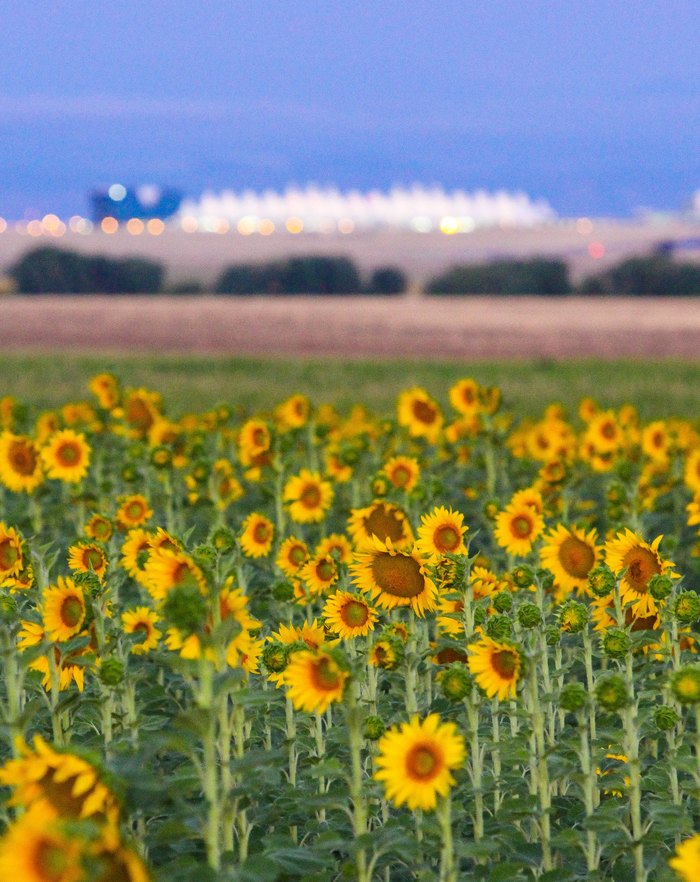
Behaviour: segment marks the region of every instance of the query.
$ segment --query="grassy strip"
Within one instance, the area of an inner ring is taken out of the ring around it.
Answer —
[[[48,355],[0,354],[0,395],[11,394],[37,408],[53,408],[71,399],[85,398],[88,378],[99,371],[113,370],[125,385],[150,387],[161,391],[172,413],[203,409],[220,402],[236,404],[248,411],[265,411],[293,392],[307,393],[315,403],[332,402],[344,411],[358,401],[379,412],[392,410],[398,391],[414,385],[423,386],[445,403],[447,388],[459,378],[472,376],[482,384],[501,386],[506,406],[522,414],[537,415],[545,404],[557,400],[573,411],[581,397],[592,394],[603,406],[616,407],[629,401],[635,404],[644,418],[661,418],[675,415],[694,419],[700,411],[700,363],[661,361],[520,361],[496,362],[350,361],[335,359],[267,359],[219,357],[89,356],[68,353]]]

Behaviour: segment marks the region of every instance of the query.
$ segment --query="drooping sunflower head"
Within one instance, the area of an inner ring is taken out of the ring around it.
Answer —
[[[283,492],[283,499],[289,507],[290,518],[298,523],[316,523],[321,521],[332,504],[333,498],[333,489],[330,482],[322,480],[320,474],[303,468],[299,474],[290,478],[285,485]]]
[[[64,429],[53,434],[41,450],[41,454],[45,469],[48,477],[70,483],[77,483],[83,479],[87,473],[91,456],[91,449],[83,433],[77,433],[71,429]]]
[[[512,555],[528,555],[534,543],[544,529],[544,521],[541,514],[529,505],[510,504],[496,516],[495,537],[499,545]]]
[[[409,546],[413,543],[413,533],[406,513],[399,507],[388,502],[376,500],[368,507],[357,509],[352,509],[348,525],[349,532],[356,547],[360,549],[373,548],[375,537],[383,542],[390,541],[395,548],[403,548]]]
[[[357,552],[351,570],[355,584],[362,590],[370,594],[381,608],[391,609],[401,606],[410,606],[416,615],[423,617],[426,611],[435,610],[437,601],[437,590],[426,569],[426,561],[414,550],[404,552],[394,548],[391,541],[384,543],[375,538],[375,547],[371,550]]]
[[[597,544],[597,535],[594,529],[587,532],[575,527],[569,528],[559,524],[544,537],[544,543],[540,551],[542,566],[548,569],[553,575],[558,599],[562,599],[565,594],[572,591],[580,592],[588,592],[588,577],[600,559],[600,548]]]
[[[344,659],[335,651],[320,649],[316,651],[303,650],[293,654],[283,674],[283,681],[287,689],[287,694],[297,710],[314,711],[323,713],[331,703],[342,700],[349,673]]]
[[[263,515],[253,512],[243,522],[240,540],[241,549],[247,557],[258,558],[267,556],[271,551],[274,539],[274,525],[268,518]]]
[[[0,433],[0,480],[11,492],[21,492],[32,493],[45,479],[41,456],[35,443],[30,437],[22,435],[16,435],[8,431]]]
[[[415,546],[417,551],[428,558],[435,558],[447,554],[466,554],[466,548],[463,537],[469,528],[463,524],[463,516],[461,512],[455,512],[442,506],[438,506],[430,513],[422,516],[422,523],[418,530],[418,539]]]
[[[520,652],[517,647],[511,644],[497,641],[485,636],[469,647],[468,667],[478,686],[491,698],[496,697],[500,700],[515,697],[517,684],[521,676],[522,658]]]
[[[372,630],[377,619],[377,613],[362,596],[343,591],[338,591],[326,601],[323,611],[323,616],[328,626],[343,639],[350,639],[360,636],[365,636]]]
[[[387,731],[378,742],[379,754],[376,761],[377,769],[374,778],[384,783],[386,798],[398,806],[406,805],[410,810],[421,809],[428,811],[435,809],[438,796],[446,796],[455,782],[452,772],[462,767],[466,757],[466,749],[463,738],[458,732],[454,723],[442,723],[437,714],[431,714],[422,721],[416,715],[408,722]]]
[[[72,578],[57,577],[57,585],[46,588],[43,593],[42,606],[43,619],[47,637],[52,641],[57,642],[67,641],[81,630],[86,616],[86,604],[82,588],[74,583]]]
[[[183,551],[175,551],[164,549],[156,549],[150,553],[143,569],[143,581],[152,597],[157,600],[164,600],[173,589],[184,589],[195,588],[203,595],[207,595],[207,585],[202,571],[189,555]]]

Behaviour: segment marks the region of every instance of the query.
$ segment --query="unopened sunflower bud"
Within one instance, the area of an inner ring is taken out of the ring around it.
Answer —
[[[125,665],[121,660],[114,658],[108,658],[102,661],[99,670],[99,677],[101,682],[107,686],[114,687],[118,685],[123,681],[125,672]]]
[[[540,609],[536,604],[530,603],[525,603],[520,605],[517,612],[517,617],[520,624],[527,629],[538,627],[542,621]]]
[[[441,671],[438,677],[439,685],[442,693],[449,701],[456,702],[463,700],[470,693],[472,686],[472,681],[468,671],[463,663],[456,662]]]
[[[228,553],[234,549],[236,541],[234,533],[229,529],[225,527],[219,527],[214,533],[211,538],[211,543],[218,552],[223,553]]]
[[[615,659],[624,658],[630,650],[632,641],[628,634],[624,630],[617,628],[610,628],[605,633],[602,639],[602,649],[605,655],[609,658]]]
[[[483,625],[487,617],[487,612],[485,608],[481,606],[474,606],[474,613],[473,618],[475,626]]]
[[[653,717],[655,726],[661,731],[668,731],[672,729],[680,719],[675,709],[669,706],[661,705],[655,709]]]
[[[561,632],[559,628],[555,626],[548,626],[545,630],[544,635],[545,637],[545,641],[548,646],[555,646],[559,644],[561,639]]]
[[[614,591],[616,583],[615,573],[606,565],[601,564],[590,571],[588,578],[589,587],[594,596],[601,598],[608,595]]]
[[[676,699],[683,704],[697,704],[700,700],[700,665],[689,665],[682,668],[672,675],[670,682],[671,689]]]
[[[542,588],[546,592],[552,592],[554,585],[554,576],[548,569],[539,569],[536,574],[537,579]]]
[[[492,603],[497,612],[502,613],[507,613],[512,609],[513,603],[513,599],[512,594],[508,591],[500,591],[493,599]]]
[[[12,595],[2,595],[0,598],[0,621],[12,623],[16,621],[18,608],[17,602]]]
[[[673,582],[670,577],[659,574],[655,574],[649,579],[648,586],[648,590],[653,599],[659,601],[666,599],[670,594],[673,588]]]
[[[217,550],[211,545],[204,544],[196,547],[193,552],[192,557],[199,566],[210,567],[215,565],[217,558]]]
[[[571,600],[563,604],[559,609],[558,615],[561,630],[568,633],[578,633],[584,630],[589,620],[589,613],[588,609],[584,604]]]
[[[495,521],[500,509],[499,503],[493,500],[489,500],[484,504],[483,512],[485,516],[488,520]]]
[[[386,728],[382,719],[375,715],[369,715],[364,721],[362,731],[363,737],[370,741],[376,741],[380,739],[384,733]]]
[[[511,572],[512,582],[519,588],[528,588],[533,582],[534,578],[534,574],[531,568],[525,565],[518,565]]]
[[[584,708],[588,700],[588,694],[583,684],[576,682],[572,682],[565,685],[560,692],[559,703],[561,708],[566,711],[575,712]]]
[[[510,618],[504,615],[495,615],[488,618],[485,624],[485,629],[488,636],[495,640],[500,641],[508,639],[512,636],[512,626]]]
[[[272,673],[279,673],[285,670],[288,662],[288,647],[281,643],[275,642],[266,643],[262,651],[261,659],[265,668]]]
[[[74,573],[72,578],[76,584],[83,588],[85,592],[92,596],[98,593],[102,590],[102,585],[98,576],[92,571],[82,572]]]
[[[294,587],[292,583],[286,580],[284,581],[276,582],[272,588],[272,595],[275,600],[279,602],[286,602],[291,600],[294,596]]]
[[[199,630],[205,621],[207,610],[206,601],[196,586],[185,585],[172,589],[168,594],[162,608],[163,617],[168,624],[189,635]]]
[[[676,596],[673,608],[674,614],[677,620],[684,624],[691,624],[697,621],[700,617],[700,596],[696,593],[692,591],[685,591]]]
[[[622,709],[628,702],[627,684],[622,676],[614,674],[603,676],[598,682],[595,691],[596,698],[599,704],[607,711],[616,711]]]

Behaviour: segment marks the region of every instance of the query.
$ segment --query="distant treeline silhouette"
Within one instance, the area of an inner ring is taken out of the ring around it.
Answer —
[[[426,283],[424,290],[429,295],[521,295],[562,296],[572,294],[623,296],[700,296],[700,264],[677,262],[664,255],[654,255],[627,259],[574,285],[565,261],[540,257],[455,266]],[[156,294],[160,293],[197,294],[212,290],[195,280],[164,288],[165,271],[161,264],[140,258],[113,259],[102,256],[90,256],[46,245],[26,253],[9,271],[19,292],[27,294],[56,293]],[[221,273],[213,288],[217,294],[235,296],[266,294],[295,295],[401,294],[407,287],[406,275],[396,267],[379,267],[364,281],[352,260],[342,256],[311,256],[256,263],[232,264]]]

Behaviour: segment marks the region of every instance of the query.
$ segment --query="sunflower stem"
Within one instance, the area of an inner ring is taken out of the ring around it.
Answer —
[[[596,773],[591,761],[590,746],[588,738],[588,722],[585,713],[581,710],[577,715],[577,719],[579,731],[579,757],[583,779],[584,804],[586,817],[590,818],[593,814],[597,804],[596,797]],[[587,864],[587,869],[589,873],[597,870],[600,857],[600,852],[595,831],[591,829],[586,829],[586,842],[584,850]]]
[[[440,882],[457,882],[457,868],[455,860],[451,819],[451,798],[448,790],[448,794],[437,801],[436,813],[440,828],[441,840]]]
[[[545,872],[552,870],[554,866],[551,849],[551,834],[550,817],[551,799],[544,727],[544,718],[540,701],[536,664],[532,664],[529,677],[530,685],[530,704],[532,728],[531,749],[531,760],[532,792],[537,794],[539,803],[540,813],[539,825],[542,848],[542,867]]]
[[[288,782],[292,788],[296,788],[297,778],[298,756],[296,746],[297,731],[293,705],[288,697],[285,702],[286,722],[286,736],[288,751]],[[291,839],[296,844],[298,837],[298,829],[296,824],[289,827]]]
[[[637,706],[634,693],[634,681],[632,655],[628,652],[626,659],[626,667],[628,690],[628,703],[622,710],[624,733],[625,751],[630,779],[629,791],[631,834],[633,849],[634,871],[635,882],[645,882],[644,857],[642,840],[643,832],[641,808],[641,783],[639,749],[639,733],[637,725]]]
[[[502,765],[501,761],[500,738],[500,722],[499,703],[498,699],[493,699],[491,703],[492,735],[492,761],[494,782],[493,801],[495,815],[498,811],[501,804],[501,797],[500,784]]]
[[[362,717],[361,712],[357,705],[354,691],[351,687],[347,715],[348,735],[351,758],[350,795],[352,803],[353,819],[353,833],[356,840],[367,833],[367,806],[363,791],[363,777],[361,749],[362,745],[362,733],[361,729]],[[367,866],[366,852],[364,848],[358,848],[355,855],[357,878],[358,882],[369,882],[370,878]]]
[[[480,744],[479,735],[479,700],[477,690],[473,687],[471,695],[466,697],[464,701],[469,725],[470,747],[470,761],[469,765],[474,797],[474,825],[473,829],[474,841],[479,842],[484,836],[484,806],[483,783],[483,749]]]

